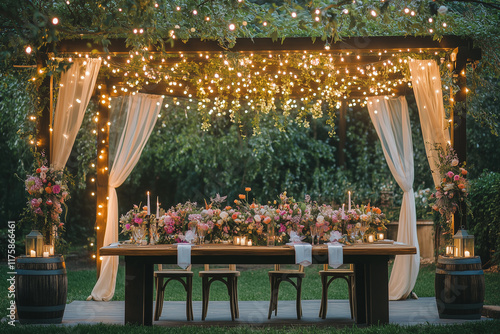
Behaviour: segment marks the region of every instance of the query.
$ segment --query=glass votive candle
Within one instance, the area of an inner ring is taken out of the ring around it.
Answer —
[[[43,251],[43,256],[44,258],[48,258],[49,256],[49,252],[47,251]]]
[[[247,245],[248,246],[252,246],[252,240],[248,240]]]
[[[240,238],[241,237],[237,236],[233,238],[233,245],[240,245]]]
[[[367,238],[367,239],[369,243],[373,243],[375,238],[373,234],[369,234]]]
[[[241,237],[240,241],[240,245],[245,246],[247,241],[245,236],[244,236],[242,237]]]
[[[45,256],[43,257],[53,256],[54,254],[54,245],[44,245],[43,247],[43,251],[44,255],[46,252],[48,255],[49,256]]]
[[[380,240],[384,240],[385,238],[385,234],[381,232],[377,234],[377,239]]]

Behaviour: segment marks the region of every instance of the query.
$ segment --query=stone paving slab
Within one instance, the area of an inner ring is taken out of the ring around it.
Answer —
[[[302,300],[303,315],[301,320],[297,320],[295,305],[295,301],[279,301],[277,316],[272,316],[270,320],[267,319],[269,301],[239,301],[240,318],[233,323],[230,318],[229,301],[210,301],[206,320],[201,322],[201,302],[193,302],[194,321],[186,322],[185,302],[177,301],[165,301],[162,315],[159,320],[154,322],[155,325],[172,326],[194,325],[205,326],[237,326],[241,325],[260,326],[310,325],[321,326],[351,326],[355,323],[350,317],[349,305],[348,300],[333,300],[329,301],[327,319],[324,320],[318,317],[320,300]],[[74,301],[66,306],[62,325],[73,325],[81,323],[92,324],[96,323],[119,324],[124,324],[124,301],[105,302],[87,301]],[[390,323],[404,325],[429,324],[450,324],[468,322],[474,320],[461,320],[439,319],[435,299],[431,297],[424,297],[416,300],[390,301],[389,305],[390,313]],[[483,316],[481,320],[488,319]]]

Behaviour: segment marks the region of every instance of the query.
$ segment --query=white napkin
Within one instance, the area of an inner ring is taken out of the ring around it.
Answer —
[[[191,263],[191,244],[178,244],[177,247],[177,258],[178,266],[182,268],[182,269],[186,269]]]
[[[328,246],[328,260],[329,266],[333,267],[331,268],[336,268],[340,267],[343,263],[343,249],[341,244],[339,243],[329,243]]]
[[[308,266],[312,264],[312,245],[308,244],[294,244],[295,254],[295,258],[296,264],[299,264],[304,266]]]

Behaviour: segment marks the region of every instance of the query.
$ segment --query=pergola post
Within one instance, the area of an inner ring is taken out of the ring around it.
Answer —
[[[106,228],[108,203],[109,196],[108,191],[109,169],[108,165],[109,149],[109,106],[110,104],[107,84],[101,83],[98,87],[97,99],[98,103],[97,122],[97,153],[96,176],[96,203],[97,209],[95,226],[96,234],[96,248],[97,246],[96,260],[97,278],[99,278],[102,260],[100,253],[100,248],[104,246],[104,237]]]
[[[457,92],[452,92],[453,100],[453,108],[451,118],[452,122],[451,141],[451,145],[456,152],[458,157],[461,162],[466,162],[466,144],[467,140],[466,131],[466,116],[467,112],[466,103],[466,96],[467,92],[466,83],[466,78],[468,51],[465,47],[457,47],[452,54],[452,60],[454,60],[453,77],[458,88]],[[467,210],[466,203],[464,203],[455,214],[452,223],[453,234],[455,234],[461,226],[466,224],[466,212]]]

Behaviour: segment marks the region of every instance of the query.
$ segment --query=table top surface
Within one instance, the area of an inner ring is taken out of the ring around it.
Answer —
[[[229,244],[205,244],[203,245],[193,245],[191,251],[191,257],[202,256],[225,256],[229,255],[234,256],[293,256],[295,253],[293,246],[240,246]],[[100,248],[100,256],[172,256],[177,255],[177,245],[141,245],[116,243]],[[343,255],[409,255],[416,254],[416,247],[400,243],[389,244],[383,243],[358,243],[360,244],[346,245],[343,248]],[[328,254],[328,248],[325,244],[312,247],[312,255],[324,255]]]

